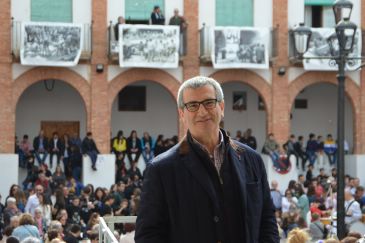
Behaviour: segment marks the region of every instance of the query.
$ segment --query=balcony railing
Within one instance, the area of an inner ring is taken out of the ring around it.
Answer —
[[[114,27],[116,25],[111,20],[108,28],[109,48],[109,58],[112,60],[118,60],[119,58],[119,44],[117,39],[116,39]],[[187,40],[186,35],[186,31],[181,34],[180,35],[179,55],[181,59],[181,57],[186,55],[186,42]],[[163,28],[163,26],[160,27]]]
[[[202,62],[211,62],[211,57],[214,39],[213,38],[213,33],[212,35],[213,28],[204,24],[203,23],[203,27],[199,30],[200,36],[200,58]],[[276,30],[275,28],[270,30],[270,39],[268,48],[269,50],[269,58],[270,60],[274,59],[277,55],[277,28]]]
[[[11,43],[12,53],[15,58],[19,58],[20,56],[21,41],[21,34],[22,28],[21,30],[22,22],[20,21],[12,21],[12,39]],[[91,38],[92,29],[92,25],[87,23],[88,24],[83,24],[83,34],[84,32],[83,41],[83,50],[82,48],[80,59],[82,60],[86,60],[91,58],[92,49]]]

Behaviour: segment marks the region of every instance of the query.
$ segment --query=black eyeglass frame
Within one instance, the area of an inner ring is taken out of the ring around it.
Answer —
[[[195,112],[199,110],[201,103],[204,107],[204,108],[208,110],[211,109],[215,108],[218,102],[219,102],[218,99],[205,99],[207,100],[199,101],[194,101],[186,103],[184,103],[184,107],[190,112]],[[195,108],[194,105],[197,105]],[[209,103],[212,102],[214,103]]]

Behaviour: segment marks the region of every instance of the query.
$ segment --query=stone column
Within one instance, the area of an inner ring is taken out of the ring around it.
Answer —
[[[1,91],[0,100],[0,153],[14,153],[15,120],[15,110],[16,104],[12,104],[12,66],[11,43],[11,0],[1,0],[0,15],[0,93]]]

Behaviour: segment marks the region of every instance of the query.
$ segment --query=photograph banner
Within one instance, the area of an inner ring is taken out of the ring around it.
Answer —
[[[24,65],[49,66],[75,66],[78,64],[81,53],[83,40],[83,28],[81,24],[65,23],[28,22],[22,22],[21,43],[21,64]]]
[[[213,45],[211,58],[214,68],[220,69],[229,68],[242,68],[265,69],[269,69],[269,56],[270,34],[269,28],[236,27],[215,27],[213,30]]]
[[[331,56],[330,46],[327,41],[328,37],[335,33],[335,28],[311,28],[312,32],[311,41],[310,39],[308,50],[304,55],[304,57],[311,58],[318,58],[322,57]],[[318,70],[337,71],[338,69],[337,65],[334,59],[307,59],[303,61],[303,66],[305,70]],[[352,57],[361,57],[361,33],[359,28],[356,33],[354,42],[353,51],[347,56]],[[345,69],[349,71],[357,69],[361,64],[361,60],[351,60],[346,63]],[[339,47],[338,43],[334,47],[334,54],[338,55],[339,51]]]
[[[140,25],[119,25],[119,61],[121,67],[135,67],[158,68],[177,68],[179,60],[179,42],[180,34],[178,26],[162,26]]]

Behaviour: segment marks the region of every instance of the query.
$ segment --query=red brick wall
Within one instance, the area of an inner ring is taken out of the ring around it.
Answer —
[[[0,15],[0,93],[1,91],[0,100],[0,153],[12,153],[14,150],[14,143],[15,125],[14,112],[11,105],[11,93],[12,74],[11,63],[12,59],[11,54],[11,20],[10,9],[11,0],[1,0]]]
[[[284,75],[280,76],[278,73],[280,67],[288,68],[289,64],[288,59],[288,0],[275,0],[273,6],[273,27],[277,29],[277,51],[278,55],[273,62],[272,71],[272,117],[271,132],[273,132],[278,142],[283,144],[288,138],[289,134],[290,118],[289,109],[290,105],[288,99],[288,72]]]

